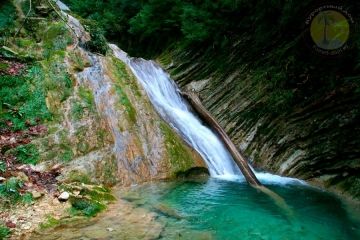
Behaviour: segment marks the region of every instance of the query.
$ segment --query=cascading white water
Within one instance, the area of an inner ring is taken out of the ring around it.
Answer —
[[[244,179],[239,169],[235,163],[231,155],[215,133],[211,131],[208,127],[203,125],[201,121],[191,112],[187,104],[180,94],[177,86],[165,71],[153,61],[150,61],[139,58],[129,58],[126,53],[117,47],[116,45],[110,44],[110,46],[114,52],[115,56],[127,64],[131,69],[144,88],[152,103],[163,119],[173,126],[176,130],[204,159],[208,167],[211,176],[225,179],[234,180]],[[300,182],[299,180],[291,178],[287,178],[274,175],[267,173],[255,173],[259,180],[271,183],[278,183]]]
[[[144,87],[151,101],[161,116],[169,122],[182,136],[192,147],[198,151],[206,162],[208,166],[211,176],[225,176],[230,177],[239,176],[241,173],[233,161],[230,154],[222,143],[218,138],[208,127],[204,126],[198,118],[189,110],[187,105],[179,94],[179,90],[173,81],[169,77],[157,64],[152,61],[148,61],[141,59],[133,59],[129,61],[129,65],[138,79]]]

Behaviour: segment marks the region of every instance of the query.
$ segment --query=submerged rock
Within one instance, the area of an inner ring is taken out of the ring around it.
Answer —
[[[164,228],[163,224],[157,221],[154,214],[142,208],[135,208],[133,205],[122,200],[120,200],[108,206],[108,211],[102,213],[97,217],[93,219],[87,218],[84,220],[67,225],[65,230],[62,228],[48,229],[42,230],[44,231],[34,233],[29,239],[37,240],[38,239],[46,240],[55,239],[61,240],[74,239],[139,239],[146,240],[159,239],[160,235]]]
[[[155,206],[154,207],[155,211],[160,213],[161,214],[166,216],[169,217],[173,218],[178,219],[178,220],[183,218],[176,210],[165,204],[159,204]]]

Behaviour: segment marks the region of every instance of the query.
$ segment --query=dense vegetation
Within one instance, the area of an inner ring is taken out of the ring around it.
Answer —
[[[271,93],[269,99],[268,106],[262,111],[282,112],[300,99],[307,99],[314,95],[328,91],[348,81],[358,84],[358,78],[344,78],[351,77],[360,72],[360,57],[358,49],[359,35],[354,29],[351,33],[351,43],[352,49],[339,57],[325,61],[309,47],[304,39],[306,30],[305,21],[309,11],[318,5],[315,1],[309,0],[299,2],[295,1],[276,0],[270,1],[226,0],[220,1],[208,0],[204,1],[156,0],[144,0],[140,1],[118,0],[101,1],[97,0],[86,1],[76,0],[66,0],[72,10],[85,18],[94,20],[103,31],[106,38],[117,43],[132,55],[139,55],[143,57],[153,57],[172,47],[211,58],[216,64],[211,70],[230,71],[240,64],[247,63],[255,73],[254,82],[263,82],[263,89]],[[349,2],[343,5],[353,16],[356,23],[356,9],[359,9],[359,3]],[[234,55],[230,62],[223,60]]]
[[[300,35],[304,26],[307,13],[316,2],[312,0],[308,0],[299,2],[295,1],[277,0],[268,1],[228,0],[217,1],[211,0],[200,1],[182,0],[141,0],[137,1],[123,0],[111,0],[107,1],[95,0],[88,1],[74,0],[64,0],[70,5],[71,9],[85,18],[94,20],[104,30],[106,37],[110,40],[119,42],[122,47],[137,54],[146,54],[160,51],[170,44],[175,42],[189,45],[197,43],[205,43],[209,46],[226,48],[239,41],[246,32],[252,43],[252,49],[247,50],[256,52],[267,51],[276,44],[284,40],[294,39]],[[358,3],[349,3],[346,7],[355,14]]]

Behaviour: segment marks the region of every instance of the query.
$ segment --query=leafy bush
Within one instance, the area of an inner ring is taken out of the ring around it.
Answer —
[[[72,43],[73,39],[70,32],[65,23],[61,22],[58,22],[50,24],[50,26],[43,26],[41,27],[45,27],[45,31],[42,32],[40,37],[43,41],[44,52],[43,53],[44,57],[48,59],[51,58],[54,53],[64,51],[68,45]]]
[[[98,53],[105,55],[109,49],[107,41],[104,35],[105,31],[94,21],[88,20],[83,20],[82,22],[85,28],[90,34],[91,40],[85,43],[85,48],[93,52]]]
[[[78,94],[79,92],[79,96],[84,103],[85,107],[90,111],[94,111],[95,109],[95,103],[94,96],[91,90],[82,86],[80,86],[79,89]]]
[[[32,194],[28,192],[29,193],[26,193],[22,196],[21,201],[22,203],[27,204],[31,204],[34,200]]]
[[[20,202],[24,204],[30,204],[33,202],[33,198],[31,193],[20,193],[23,186],[24,185],[22,181],[17,178],[13,177],[11,177],[11,178],[5,181],[4,183],[0,184],[0,203],[4,206],[9,206]]]
[[[12,203],[18,202],[21,198],[19,191],[23,186],[23,182],[18,179],[14,177],[11,177],[11,178],[4,182],[5,183],[0,184],[0,200],[3,199],[8,200]]]
[[[70,177],[73,179],[67,179],[70,181],[74,181],[79,183],[73,183],[69,185],[65,184],[59,187],[66,191],[72,191],[79,188],[76,186],[82,186],[82,189],[77,197],[74,196],[70,197],[70,202],[72,206],[69,210],[71,215],[82,215],[90,217],[95,215],[105,209],[106,209],[106,204],[115,200],[115,197],[112,195],[110,190],[101,186],[93,186],[87,185],[83,183],[89,181],[88,177],[85,178],[82,173],[78,172],[73,172],[74,176]]]
[[[84,108],[81,103],[77,102],[75,102],[72,107],[71,110],[71,114],[75,120],[80,120],[83,116],[84,112]]]
[[[4,0],[6,1],[1,1],[0,6],[0,39],[3,45],[11,33],[12,27],[14,26],[16,15],[15,7],[13,5],[10,0]]]
[[[41,121],[49,119],[51,116],[46,106],[45,99],[45,94],[40,85],[42,81],[41,76],[41,69],[37,66],[32,66],[23,74],[18,76],[4,75],[0,75],[0,104],[3,108],[0,108],[0,128],[9,125],[5,122],[11,122],[11,130],[18,130],[25,129],[29,125],[34,125]]]
[[[72,208],[73,214],[82,214],[89,217],[94,216],[101,211],[105,209],[105,205],[95,201],[86,200],[82,199],[74,199],[72,203]]]
[[[10,229],[2,224],[0,224],[0,240],[6,239],[10,234],[11,233]]]
[[[56,93],[57,99],[60,103],[64,101],[71,95],[73,86],[73,83],[71,79],[69,74],[67,73],[66,66],[58,64],[62,57],[58,55],[56,55],[44,63],[48,69],[46,79],[44,76],[44,82],[43,87],[47,92],[52,91]]]
[[[3,174],[6,170],[6,163],[2,161],[0,161],[0,172],[3,172]]]
[[[40,156],[38,151],[35,145],[33,144],[28,144],[26,145],[22,145],[18,146],[15,150],[15,154],[18,162],[25,164],[31,164],[35,165],[38,161]]]

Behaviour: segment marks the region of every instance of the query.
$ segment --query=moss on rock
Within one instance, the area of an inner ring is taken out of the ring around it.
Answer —
[[[185,145],[184,141],[175,133],[173,129],[165,123],[161,121],[160,128],[164,136],[165,140],[164,142],[167,153],[168,160],[170,164],[170,170],[173,176],[175,176],[181,172],[185,172],[190,169],[194,166],[194,157],[189,150]]]

